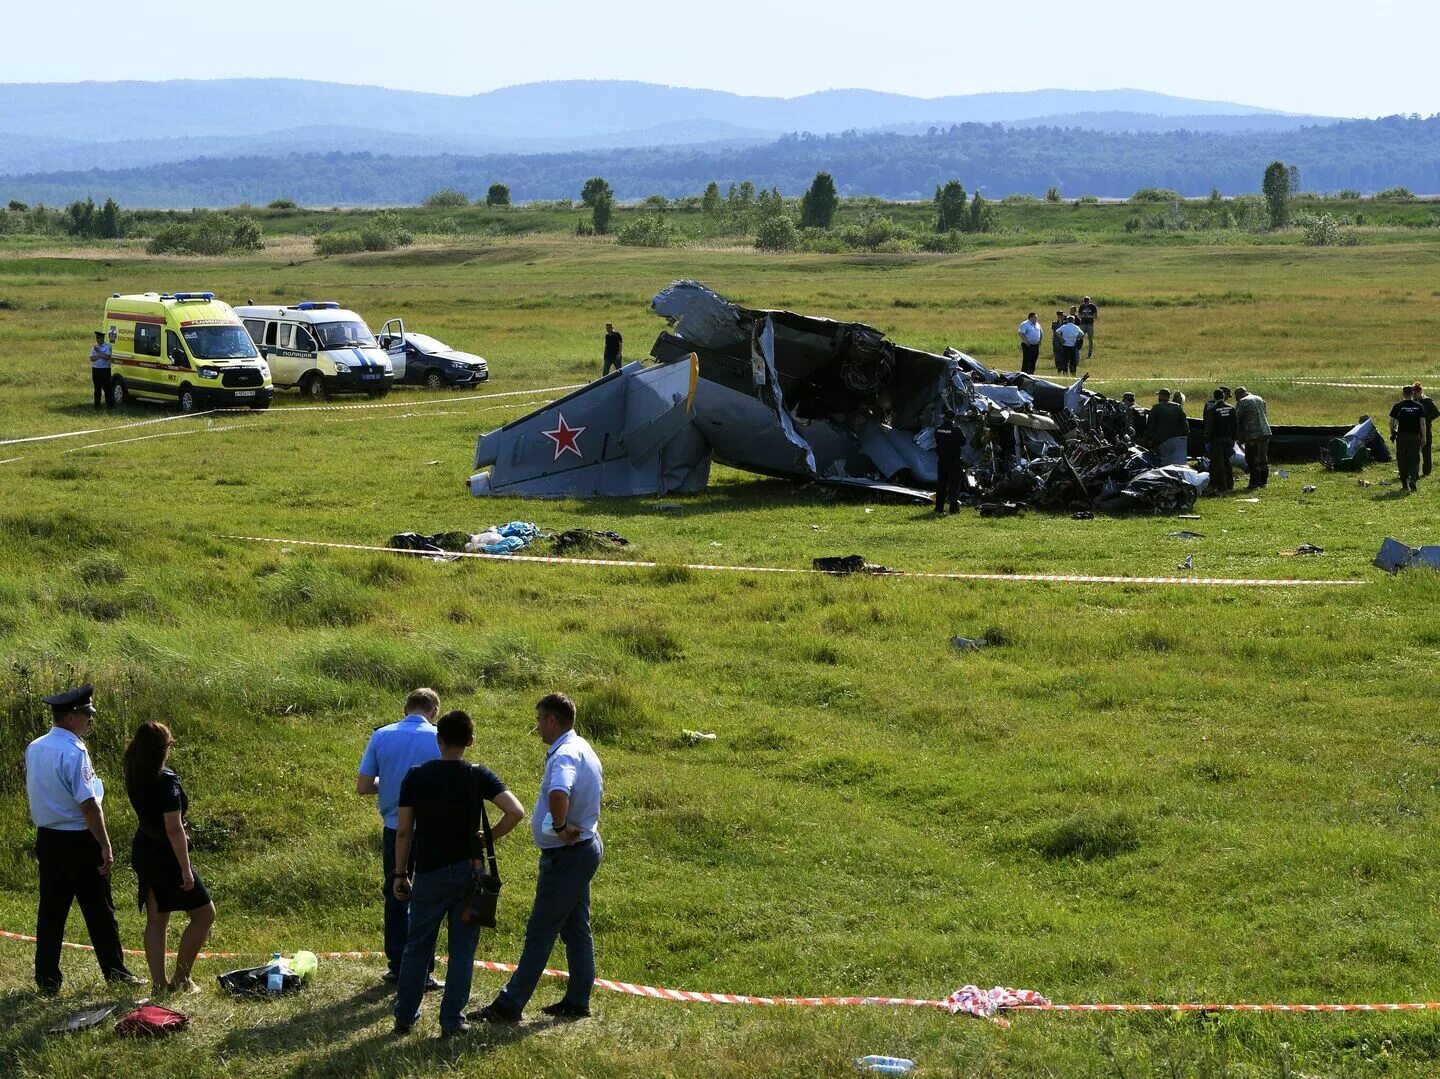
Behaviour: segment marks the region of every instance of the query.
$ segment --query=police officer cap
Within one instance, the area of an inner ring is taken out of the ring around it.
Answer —
[[[96,710],[92,702],[93,692],[92,684],[87,683],[78,687],[44,697],[43,701],[50,706],[58,717],[73,712],[83,712],[94,714]]]

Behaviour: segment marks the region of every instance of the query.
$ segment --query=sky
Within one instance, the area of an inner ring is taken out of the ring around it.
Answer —
[[[802,3],[791,0],[658,3],[654,0],[554,0],[538,4],[515,0],[253,0],[184,4],[151,0],[0,1],[7,40],[31,43],[0,58],[0,82],[249,77],[295,77],[464,95],[521,83],[562,79],[626,79],[784,98],[831,88],[865,88],[925,97],[1007,90],[1131,88],[1322,115],[1359,116],[1440,112],[1440,86],[1425,48],[1411,49],[1412,35],[1433,20],[1433,0],[1370,0],[1360,9],[1331,0],[1281,5],[1259,0],[1207,0],[1186,6],[1133,0],[965,4],[950,0]],[[83,33],[58,33],[57,25],[87,28]]]

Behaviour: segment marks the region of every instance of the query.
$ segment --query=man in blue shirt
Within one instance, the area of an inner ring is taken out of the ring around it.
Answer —
[[[29,744],[25,753],[27,793],[32,820],[37,830],[35,851],[39,867],[40,890],[36,932],[35,979],[41,994],[57,995],[62,985],[60,958],[65,925],[72,903],[78,900],[102,974],[110,982],[140,983],[125,967],[110,884],[113,853],[103,813],[104,784],[96,774],[83,739],[94,728],[93,686],[88,684],[43,698],[52,710],[52,729]]]
[[[565,942],[569,976],[565,997],[541,1010],[558,1019],[587,1017],[596,974],[590,918],[590,885],[603,857],[603,845],[597,829],[604,783],[600,761],[589,743],[574,732],[575,706],[565,693],[551,693],[537,702],[535,732],[549,748],[532,821],[534,843],[541,851],[536,893],[518,966],[506,986],[492,1003],[470,1015],[493,1023],[517,1023],[544,970],[557,936]]]
[[[388,965],[384,981],[397,983],[409,927],[409,902],[395,897],[393,886],[396,875],[396,838],[401,784],[410,768],[439,758],[435,721],[440,705],[439,697],[431,688],[419,688],[410,693],[405,704],[406,715],[402,720],[377,729],[370,738],[359,766],[356,791],[363,796],[377,796],[384,829],[383,847],[384,947]],[[443,984],[431,976],[427,983],[427,990],[443,988]],[[407,864],[400,876],[406,876],[414,867]]]

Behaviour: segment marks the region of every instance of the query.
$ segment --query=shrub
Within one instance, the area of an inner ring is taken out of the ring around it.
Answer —
[[[1046,190],[1045,201],[1052,203],[1057,203],[1061,201],[1061,197],[1057,187],[1051,186]]]
[[[446,187],[433,192],[424,199],[423,206],[431,208],[462,208],[468,206],[470,201],[467,195],[457,189]]]
[[[644,215],[622,227],[617,234],[616,239],[619,244],[640,247],[667,247],[675,243],[678,238],[676,228],[658,216]]]
[[[297,203],[293,200],[286,198],[277,198],[267,204],[267,208],[273,210],[293,210],[298,209]]]
[[[781,252],[794,250],[799,240],[799,233],[794,223],[788,216],[776,215],[761,221],[756,232],[755,247],[761,250]]]
[[[1078,197],[1073,205],[1077,207],[1083,205],[1098,205],[1100,201],[1098,197],[1092,194],[1083,194]]]
[[[614,200],[608,191],[597,197],[592,206],[592,224],[594,233],[598,235],[606,235],[609,231],[614,208]]]
[[[322,234],[314,238],[314,247],[317,254],[324,255],[350,254],[365,251],[365,244],[359,230],[344,230]]]
[[[1397,186],[1378,191],[1375,197],[1378,200],[1388,200],[1411,201],[1417,198],[1411,190],[1403,186]]]
[[[508,207],[511,203],[511,195],[509,187],[502,183],[492,183],[488,189],[485,202],[487,206],[496,207]]]
[[[1304,213],[1297,215],[1296,222],[1302,229],[1302,244],[1309,246],[1349,246],[1356,243],[1356,238],[1353,233],[1342,230],[1338,221],[1330,213],[1323,213],[1318,215]]]
[[[1133,194],[1129,201],[1134,202],[1170,202],[1179,200],[1181,197],[1177,191],[1152,187],[1142,187]]]
[[[146,249],[153,254],[173,253],[207,255],[223,255],[263,249],[263,235],[257,220],[247,215],[237,215],[222,211],[201,214],[190,223],[177,223],[163,227],[151,238]]]

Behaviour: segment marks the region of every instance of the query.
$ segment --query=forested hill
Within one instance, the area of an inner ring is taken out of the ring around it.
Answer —
[[[841,194],[907,198],[930,198],[937,184],[953,177],[991,197],[1023,193],[1042,195],[1053,185],[1065,196],[1125,197],[1144,186],[1172,188],[1188,196],[1258,192],[1266,163],[1277,159],[1299,167],[1303,189],[1324,192],[1352,188],[1366,193],[1399,185],[1421,193],[1440,193],[1440,116],[1351,121],[1290,131],[1234,135],[1193,132],[1102,133],[1060,128],[1011,128],[998,124],[963,124],[914,136],[885,133],[787,137],[769,144],[710,152],[693,149],[630,149],[535,155],[397,157],[340,153],[196,160],[137,169],[0,177],[0,199],[62,203],[75,199],[115,197],[122,205],[161,207],[222,206],[287,197],[308,205],[413,205],[442,186],[482,194],[491,182],[508,183],[516,200],[576,197],[586,177],[605,176],[622,201],[659,193],[670,197],[700,193],[707,183],[746,180],[797,195],[820,169],[831,171]]]

